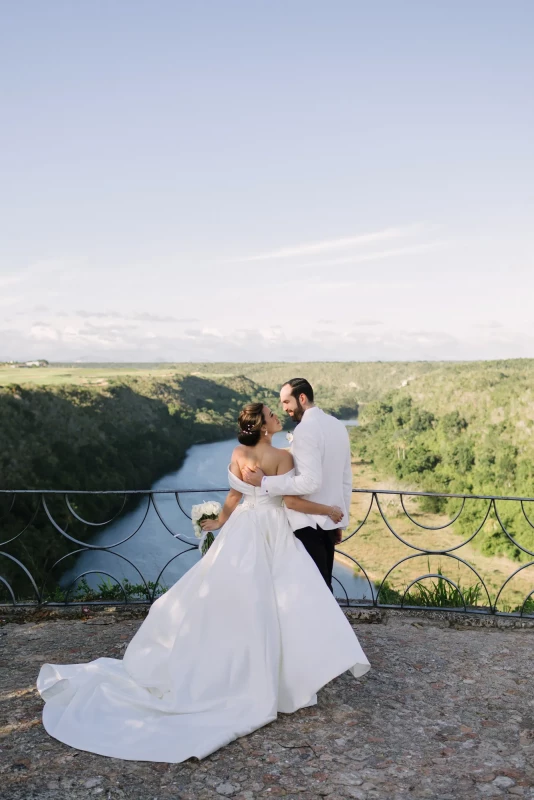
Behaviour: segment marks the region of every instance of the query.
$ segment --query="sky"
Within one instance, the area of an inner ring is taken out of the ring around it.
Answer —
[[[530,0],[257,0],[67,0],[0,0],[0,360],[45,358],[51,361],[196,361],[484,359],[534,357],[534,3]]]

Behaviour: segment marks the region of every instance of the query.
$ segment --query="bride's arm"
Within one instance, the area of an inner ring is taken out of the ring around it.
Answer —
[[[337,523],[343,518],[343,513],[341,509],[335,506],[331,506],[311,501],[303,497],[294,495],[287,495],[283,497],[286,508],[307,514],[327,516]],[[285,474],[294,468],[294,461],[290,452],[284,452],[277,469],[277,475]]]
[[[223,526],[227,521],[239,503],[243,495],[235,489],[231,488],[227,496],[220,514],[216,520],[205,520],[200,523],[203,531],[212,531],[217,530]],[[236,453],[240,448],[236,448],[232,454],[232,460],[230,466],[230,471],[237,477],[241,479],[241,472],[236,457]]]
[[[225,524],[239,503],[243,494],[234,489],[230,489],[220,514],[217,519],[211,519],[205,520],[200,523],[203,531],[212,531],[217,530]]]
[[[287,508],[293,510],[307,514],[316,515],[328,516],[336,523],[340,522],[344,515],[342,510],[336,506],[331,506],[307,500],[303,497],[291,495],[284,496],[284,501]]]

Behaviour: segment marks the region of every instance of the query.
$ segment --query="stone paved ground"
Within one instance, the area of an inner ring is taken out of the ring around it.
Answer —
[[[5,624],[0,630],[0,796],[5,800],[47,800],[88,798],[146,800],[209,800],[283,797],[289,800],[341,799],[390,800],[429,798],[436,800],[476,800],[489,797],[534,798],[534,683],[533,679],[534,629],[458,628],[445,619],[385,615],[381,624],[353,624],[374,669],[358,681],[344,674],[320,692],[318,706],[286,716],[204,760],[175,765],[126,762],[73,750],[48,737],[40,723],[41,703],[33,685],[41,662],[81,662],[100,656],[119,656],[139,624],[139,620],[109,616],[86,619]]]

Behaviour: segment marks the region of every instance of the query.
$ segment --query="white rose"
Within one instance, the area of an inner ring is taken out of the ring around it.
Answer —
[[[204,503],[192,505],[191,516],[194,534],[197,538],[202,538],[204,533],[198,521],[204,517],[208,517],[212,516],[217,517],[221,511],[221,503],[214,501],[208,501]]]

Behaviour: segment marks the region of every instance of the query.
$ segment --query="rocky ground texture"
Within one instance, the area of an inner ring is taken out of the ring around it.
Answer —
[[[41,724],[41,702],[34,685],[42,662],[68,663],[91,660],[99,656],[119,657],[141,621],[119,613],[94,614],[90,611],[83,617],[52,620],[45,618],[15,623],[6,616],[0,629],[0,796],[5,800],[50,800],[91,798],[145,800],[219,800],[226,797],[241,800],[257,798],[389,800],[428,798],[435,800],[477,800],[481,798],[534,798],[534,700],[532,667],[534,651],[534,627],[483,627],[455,616],[392,614],[374,611],[350,613],[355,630],[371,662],[373,670],[357,681],[345,673],[320,692],[318,706],[285,717],[199,762],[194,759],[178,765],[127,762],[73,750],[47,736]]]

